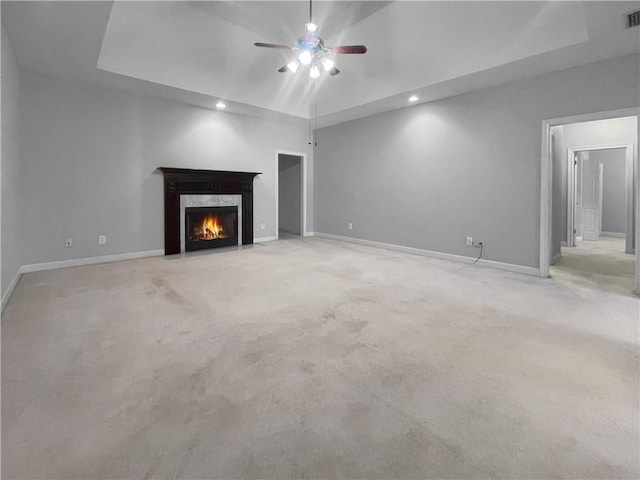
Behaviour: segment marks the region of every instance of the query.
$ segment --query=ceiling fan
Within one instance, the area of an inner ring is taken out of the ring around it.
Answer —
[[[335,55],[340,54],[363,54],[367,52],[367,47],[363,45],[356,45],[332,47],[326,47],[323,40],[318,35],[319,26],[312,21],[312,0],[310,0],[309,18],[309,22],[305,24],[305,34],[297,39],[296,46],[292,47],[282,45],[258,42],[254,43],[255,46],[260,47],[289,50],[295,53],[296,57],[277,71],[282,73],[288,71],[295,73],[301,64],[309,67],[309,77],[316,78],[320,76],[320,65],[330,75],[334,76],[341,72],[335,65]]]

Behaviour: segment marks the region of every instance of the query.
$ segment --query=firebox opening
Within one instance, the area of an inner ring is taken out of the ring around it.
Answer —
[[[238,210],[236,205],[229,207],[185,207],[185,251],[189,251],[227,246],[238,245]]]

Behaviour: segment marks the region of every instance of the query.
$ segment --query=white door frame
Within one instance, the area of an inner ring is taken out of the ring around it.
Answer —
[[[571,247],[575,246],[575,237],[573,234],[575,215],[575,170],[574,157],[576,152],[614,149],[625,149],[626,163],[626,175],[625,186],[626,190],[625,209],[626,214],[625,249],[625,253],[634,253],[633,236],[633,174],[634,144],[615,144],[613,145],[600,145],[568,148],[567,159],[567,246]]]
[[[635,292],[640,294],[640,256],[637,248],[640,237],[640,175],[638,166],[638,140],[640,140],[640,108],[636,107],[622,109],[542,120],[540,198],[540,214],[539,271],[540,276],[544,278],[549,277],[551,241],[551,233],[552,177],[552,169],[550,149],[551,141],[551,126],[631,116],[637,116],[638,133],[635,148],[633,148],[634,157],[633,162],[633,173],[635,200],[635,257],[636,261],[635,276]]]
[[[275,238],[279,239],[279,156],[281,154],[299,157],[301,158],[301,211],[300,228],[301,236],[307,236],[309,235],[306,228],[307,224],[307,157],[306,153],[283,150],[276,150],[275,155]]]

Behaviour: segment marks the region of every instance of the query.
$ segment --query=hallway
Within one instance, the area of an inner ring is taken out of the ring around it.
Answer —
[[[615,291],[632,295],[634,280],[634,255],[624,253],[625,245],[624,238],[601,236],[599,241],[584,241],[578,242],[576,247],[562,247],[562,257],[551,268],[551,276],[564,279],[580,286],[597,288],[609,291]]]

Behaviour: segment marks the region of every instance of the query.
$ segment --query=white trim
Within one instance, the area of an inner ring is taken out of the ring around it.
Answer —
[[[540,277],[549,277],[549,251],[551,243],[551,224],[550,220],[551,206],[551,158],[549,150],[550,140],[550,127],[558,125],[631,116],[636,116],[639,141],[640,139],[640,107],[630,107],[621,109],[542,120],[541,167],[540,212],[539,267]],[[637,151],[634,154],[634,186],[636,202],[635,231],[635,244],[639,245],[640,229],[640,186]],[[635,292],[640,294],[640,255],[636,247]],[[634,148],[637,150],[638,140]]]
[[[551,228],[552,182],[552,171],[550,146],[551,144],[551,134],[550,130],[552,125],[549,121],[542,121],[541,165],[540,190],[540,229],[539,262],[539,275],[544,278],[549,277],[549,269],[551,238]]]
[[[567,247],[567,242],[565,241],[561,241],[561,247]]]
[[[254,238],[254,244],[257,243],[263,243],[277,240],[277,237],[275,236],[268,236],[266,237]]]
[[[569,247],[575,247],[576,239],[576,232],[574,232],[575,226],[576,206],[577,178],[575,161],[577,163],[576,154],[569,149],[567,151],[567,193],[566,197],[567,205],[567,213],[566,217],[567,223],[567,242]]]
[[[361,239],[353,237],[314,232],[314,236],[335,240],[343,241],[408,253],[442,259],[460,263],[471,264],[475,262],[476,258],[458,255],[403,246]],[[539,276],[539,270],[536,268],[481,259],[477,263],[477,265],[518,273],[536,276]]]
[[[631,144],[626,150],[626,170],[625,174],[626,186],[626,199],[625,203],[626,215],[626,222],[625,233],[631,233],[625,237],[625,253],[635,254],[635,248],[633,235],[634,221],[633,215],[634,211],[634,158],[636,155],[636,151],[635,145]],[[637,119],[637,122],[640,123],[640,114]],[[638,138],[636,138],[636,145],[638,142]],[[640,212],[638,215],[638,219],[640,219]],[[640,266],[640,259],[638,264]]]
[[[109,255],[96,257],[91,257],[43,263],[23,265],[20,269],[20,273],[28,273],[55,269],[81,266],[105,263],[110,263],[119,261],[143,258],[157,256],[164,256],[164,249],[146,251],[120,254]]]
[[[599,193],[598,204],[599,214],[598,223],[599,221],[598,228],[598,238],[602,233],[603,211],[604,189],[604,164],[601,160],[598,165],[599,169],[599,182],[598,189],[599,187],[598,195]],[[627,214],[632,213],[627,211]]]
[[[579,123],[625,117],[636,116],[640,114],[639,107],[636,106],[630,107],[613,110],[597,112],[560,117],[544,120],[543,123],[547,123],[551,126],[557,126],[566,124]]]
[[[633,241],[635,258],[636,259],[635,276],[635,293],[640,295],[640,161],[639,157],[638,146],[640,143],[640,111],[637,115],[637,127],[636,146],[634,152],[633,177],[635,204],[635,229]]]
[[[581,236],[576,236],[575,238],[576,242],[581,242],[583,241],[583,237]]]
[[[554,264],[558,262],[557,261],[561,258],[561,251],[558,251],[553,257],[550,262],[551,265],[556,265]]]
[[[19,268],[18,270],[10,283],[1,300],[0,311],[1,312],[3,311],[16,286],[17,286],[19,280],[22,274]]]
[[[625,233],[615,232],[601,232],[602,237],[603,236],[619,238],[624,238],[626,237]]]
[[[278,239],[279,233],[279,154],[301,157],[301,217],[300,236],[307,236],[306,227],[307,229],[307,155],[306,153],[283,150],[276,150],[275,155],[275,182],[275,239]]]
[[[19,268],[9,287],[2,298],[0,311],[4,310],[4,308],[17,284],[22,274],[55,269],[116,262],[126,260],[137,259],[158,256],[164,256],[164,249],[146,251],[102,256],[96,257],[87,257],[78,259],[23,265]]]

